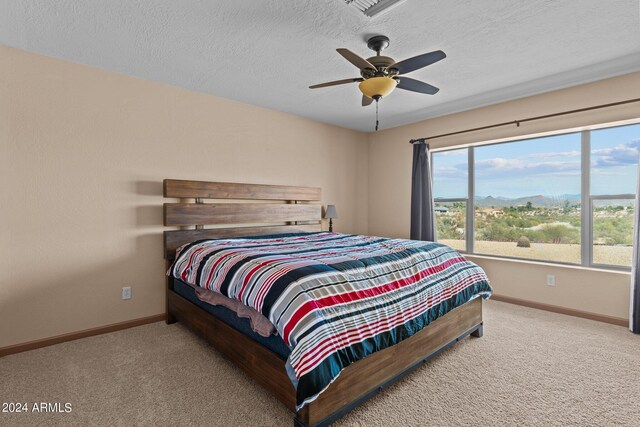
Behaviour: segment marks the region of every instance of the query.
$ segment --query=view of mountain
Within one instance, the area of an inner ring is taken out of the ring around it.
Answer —
[[[479,196],[475,197],[475,205],[484,208],[491,207],[498,208],[524,206],[529,202],[531,203],[533,207],[561,207],[565,205],[566,200],[570,205],[579,204],[581,200],[580,195],[572,194],[567,194],[552,198],[540,195],[536,195],[517,198],[510,198],[489,196],[485,197]]]
[[[578,205],[582,202],[579,194],[564,194],[556,197],[548,197],[540,195],[536,195],[517,198],[509,198],[498,196],[488,196],[484,197],[480,196],[476,196],[475,201],[476,206],[482,208],[498,208],[526,206],[529,201],[533,207],[553,208],[554,207],[564,207],[567,200],[570,205]],[[614,205],[630,206],[634,204],[634,199],[627,199],[623,200],[597,200],[597,206],[616,206]]]

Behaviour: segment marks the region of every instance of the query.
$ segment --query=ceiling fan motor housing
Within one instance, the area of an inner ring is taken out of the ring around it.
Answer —
[[[389,46],[389,38],[383,35],[380,35],[369,38],[367,43],[368,47],[376,52],[376,55],[366,59],[370,64],[374,65],[376,69],[365,68],[361,70],[362,77],[366,79],[374,77],[380,77],[393,76],[398,74],[397,70],[390,67],[395,64],[395,60],[391,57],[380,55],[380,52]]]
[[[364,78],[368,78],[376,76],[381,77],[391,75],[396,75],[398,71],[390,67],[395,63],[395,59],[385,56],[374,56],[366,59],[377,68],[375,70],[371,69],[365,69],[361,70],[361,74]]]

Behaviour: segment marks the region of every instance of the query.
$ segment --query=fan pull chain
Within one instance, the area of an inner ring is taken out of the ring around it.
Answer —
[[[376,120],[375,131],[378,131],[379,124],[378,115],[378,99],[376,99]]]

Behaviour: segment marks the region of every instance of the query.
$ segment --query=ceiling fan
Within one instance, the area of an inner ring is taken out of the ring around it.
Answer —
[[[426,53],[398,62],[391,58],[380,54],[382,50],[389,46],[389,38],[383,35],[378,35],[368,39],[367,46],[376,52],[375,56],[365,59],[345,48],[340,48],[336,51],[360,70],[361,77],[334,81],[315,85],[308,87],[312,89],[350,83],[359,82],[359,89],[363,93],[362,106],[369,106],[374,100],[378,102],[381,98],[387,96],[397,87],[405,90],[432,95],[438,92],[438,88],[424,82],[406,77],[404,75],[432,64],[446,58],[444,51],[438,50]]]

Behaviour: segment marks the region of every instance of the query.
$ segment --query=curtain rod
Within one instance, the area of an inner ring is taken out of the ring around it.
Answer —
[[[412,139],[408,142],[411,144],[416,143],[424,143],[425,141],[450,136],[499,127],[510,125],[520,126],[521,123],[560,116],[599,109],[637,102],[640,102],[640,97],[628,100],[578,109],[555,113],[506,122],[499,123],[480,127],[472,128],[454,132],[416,139]]]

